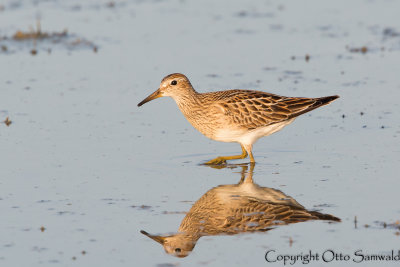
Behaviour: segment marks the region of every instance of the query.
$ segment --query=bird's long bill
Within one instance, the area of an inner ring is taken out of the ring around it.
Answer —
[[[139,107],[148,102],[155,99],[163,96],[160,90],[161,89],[157,89],[157,90],[147,97],[142,101],[138,104]]]
[[[161,236],[156,236],[152,235],[147,232],[143,230],[140,231],[140,232],[150,238],[154,240],[162,245],[164,244],[164,242],[165,238]]]

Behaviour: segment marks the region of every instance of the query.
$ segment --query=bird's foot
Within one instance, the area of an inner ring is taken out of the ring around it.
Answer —
[[[208,165],[219,165],[226,164],[226,158],[224,157],[218,157],[216,158],[211,160],[203,164]]]

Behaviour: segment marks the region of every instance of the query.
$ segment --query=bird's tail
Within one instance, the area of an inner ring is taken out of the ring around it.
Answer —
[[[328,104],[338,98],[340,97],[337,95],[333,95],[335,96],[329,96],[317,98],[317,103],[321,104],[320,105],[320,106]]]
[[[302,98],[292,102],[290,99],[288,102],[288,108],[292,110],[293,114],[289,118],[293,118],[308,112],[317,108],[328,104],[333,101],[340,97],[337,95],[333,95],[335,96],[329,96],[317,98]]]
[[[327,220],[339,222],[341,221],[341,219],[329,214],[325,214],[315,211],[310,211],[310,214],[316,217],[321,220]]]

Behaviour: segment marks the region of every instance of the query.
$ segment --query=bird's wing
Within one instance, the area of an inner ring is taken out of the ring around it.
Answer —
[[[230,211],[231,216],[227,217],[222,228],[227,232],[233,231],[235,232],[258,231],[268,230],[275,226],[307,221],[310,220],[316,220],[320,219],[324,220],[332,220],[333,216],[325,218],[304,209],[301,209],[286,205],[275,205],[277,204],[259,202],[255,201],[251,203],[251,201],[239,209],[235,209]]]
[[[231,120],[231,122],[242,128],[253,129],[270,125],[294,118],[302,114],[312,110],[320,106],[327,104],[338,97],[337,96],[317,98],[291,97],[286,97],[258,91],[242,90],[229,90],[220,95],[220,98],[216,100],[216,105],[223,110],[225,116]]]

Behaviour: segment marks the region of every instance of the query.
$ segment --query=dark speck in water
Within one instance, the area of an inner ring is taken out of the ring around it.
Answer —
[[[317,208],[328,207],[334,207],[334,205],[333,204],[324,203],[324,204],[315,205],[313,206]]]
[[[289,245],[291,248],[294,242],[292,238],[290,236],[289,239]]]
[[[400,32],[398,32],[392,28],[385,28],[383,31],[383,36],[386,37],[395,37],[400,36]]]
[[[177,265],[169,263],[162,263],[160,264],[155,265],[158,267],[173,267],[177,266]]]
[[[143,210],[147,210],[153,208],[151,206],[145,205],[137,206],[133,205],[130,207],[135,208],[142,209]]]
[[[47,203],[52,201],[50,200],[41,200],[37,201],[37,203]]]
[[[274,67],[264,67],[263,70],[268,71],[272,71],[278,69]]]
[[[109,8],[114,8],[115,6],[115,2],[113,1],[109,1],[111,2],[106,3],[106,6]]]
[[[182,211],[163,211],[162,214],[188,214],[186,212]]]
[[[295,71],[288,70],[284,71],[285,74],[290,75],[301,75],[302,73],[302,71]]]
[[[237,17],[250,17],[254,18],[269,17],[273,17],[273,14],[271,13],[264,13],[254,12],[250,12],[243,10],[236,14]]]

